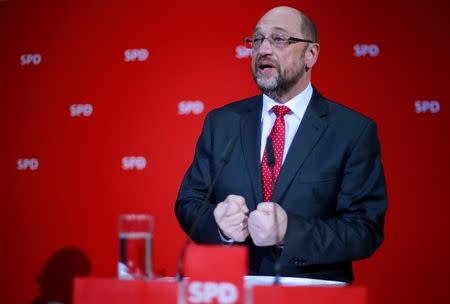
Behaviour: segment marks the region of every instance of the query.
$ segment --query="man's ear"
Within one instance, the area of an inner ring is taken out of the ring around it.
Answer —
[[[313,67],[317,60],[319,55],[320,49],[320,45],[317,43],[313,43],[308,46],[308,47],[305,54],[305,65],[308,70]]]

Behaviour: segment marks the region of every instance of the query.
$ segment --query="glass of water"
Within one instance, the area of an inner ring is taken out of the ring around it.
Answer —
[[[136,279],[152,279],[152,273],[151,255],[152,251],[152,236],[154,223],[153,216],[146,214],[123,214],[119,216],[118,228],[119,230],[119,250],[118,273],[118,278],[131,280]]]

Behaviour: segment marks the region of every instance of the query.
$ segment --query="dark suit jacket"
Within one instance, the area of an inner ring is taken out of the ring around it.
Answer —
[[[282,275],[345,281],[353,280],[352,261],[371,256],[383,240],[383,228],[387,202],[384,175],[380,155],[380,149],[375,123],[367,117],[326,99],[315,90],[311,100],[289,150],[274,190],[273,201],[279,203],[288,214],[288,225],[280,258]],[[262,200],[260,164],[261,122],[262,95],[224,106],[208,113],[197,145],[194,159],[183,180],[175,206],[176,215],[181,226],[186,233],[190,233],[193,222],[199,217],[198,223],[192,234],[192,239],[198,243],[221,243],[213,212],[215,205],[223,200],[230,194],[236,194],[244,197],[251,212]],[[248,236],[246,243],[250,251],[249,274],[274,275],[275,247],[256,247]],[[229,161],[218,178],[209,207],[201,209],[205,194],[226,147],[231,138],[238,136],[238,140]]]

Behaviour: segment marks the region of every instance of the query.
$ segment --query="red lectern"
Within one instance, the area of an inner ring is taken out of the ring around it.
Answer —
[[[174,278],[164,278],[153,280],[123,280],[103,278],[76,278],[74,284],[74,304],[95,304],[99,303],[118,304],[178,303],[183,304],[223,303],[234,304],[250,303],[255,304],[278,303],[327,304],[368,304],[367,288],[349,286],[341,287],[346,284],[341,282],[296,278],[281,278],[281,285],[277,286],[272,285],[275,278],[259,276],[245,276],[247,269],[247,248],[238,246],[201,246],[191,245],[186,250],[185,271],[186,277],[182,283],[177,282]]]

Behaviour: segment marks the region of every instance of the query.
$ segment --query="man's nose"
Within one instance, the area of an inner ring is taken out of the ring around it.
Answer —
[[[271,54],[273,51],[272,46],[269,40],[267,38],[263,40],[258,50],[258,53],[262,55]]]

